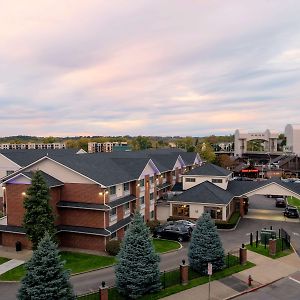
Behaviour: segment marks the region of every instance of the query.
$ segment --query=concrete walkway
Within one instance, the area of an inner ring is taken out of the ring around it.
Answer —
[[[5,273],[10,270],[19,266],[23,264],[25,262],[22,260],[12,259],[2,264],[0,264],[0,275]]]
[[[23,251],[15,251],[15,248],[3,246],[0,246],[0,257],[3,257],[11,259],[15,259],[19,260],[26,261],[30,259],[32,255],[32,250],[24,249],[21,250]]]
[[[248,289],[247,284],[249,274],[254,279],[252,288],[261,286],[290,275],[300,270],[300,258],[294,253],[278,259],[272,259],[248,250],[248,260],[256,264],[253,268],[242,271],[224,279],[218,280],[211,282],[211,300],[224,299],[233,297],[239,294],[239,293]],[[208,284],[204,284],[199,286],[198,286],[173,295],[163,298],[166,300],[180,300],[184,299],[195,300],[204,300],[208,299]]]

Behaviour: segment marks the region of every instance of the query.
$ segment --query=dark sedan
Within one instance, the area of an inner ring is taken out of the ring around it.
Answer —
[[[284,198],[280,197],[278,198],[276,198],[275,201],[275,206],[277,207],[281,207],[285,208],[286,206],[286,202]]]
[[[176,240],[180,242],[184,241],[188,241],[190,238],[190,236],[189,231],[187,227],[174,224],[168,224],[164,226],[160,226],[155,229],[154,232],[153,236],[157,238],[163,238],[167,239]]]
[[[299,218],[299,213],[297,208],[296,207],[288,206],[287,206],[284,211],[284,216],[290,218]]]

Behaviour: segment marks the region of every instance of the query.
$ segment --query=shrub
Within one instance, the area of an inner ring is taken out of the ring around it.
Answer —
[[[117,240],[110,240],[107,244],[106,246],[106,250],[110,255],[115,256],[119,253],[121,244],[121,241]]]
[[[230,229],[234,228],[238,221],[240,217],[240,213],[238,212],[234,212],[231,216],[229,220],[227,222],[225,221],[216,220],[215,223],[218,229]]]
[[[146,223],[146,224],[149,228],[151,233],[153,233],[156,227],[158,227],[160,225],[160,221],[156,220],[151,220]]]

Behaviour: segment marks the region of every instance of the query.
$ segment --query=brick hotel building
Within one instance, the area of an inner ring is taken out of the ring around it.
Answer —
[[[198,154],[166,149],[132,152],[121,152],[86,154],[78,154],[67,152],[59,152],[54,151],[38,158],[33,150],[28,150],[22,157],[18,156],[19,160],[25,159],[29,164],[18,162],[21,168],[2,179],[4,210],[6,216],[4,224],[0,225],[0,244],[7,246],[14,246],[16,241],[21,241],[22,245],[27,248],[31,246],[22,227],[22,223],[24,214],[23,201],[35,170],[41,170],[50,191],[51,198],[50,202],[56,217],[56,224],[60,246],[65,247],[95,250],[105,250],[107,241],[113,238],[122,239],[125,231],[131,220],[131,215],[137,208],[143,214],[145,222],[156,218],[156,201],[182,179],[180,175],[196,166],[201,164],[201,160]],[[14,154],[10,154],[9,160],[14,162]],[[36,159],[29,159],[29,155],[34,155]]]

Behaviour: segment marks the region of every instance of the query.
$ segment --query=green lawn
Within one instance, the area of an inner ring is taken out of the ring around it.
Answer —
[[[100,268],[112,265],[115,263],[115,257],[107,256],[100,256],[87,254],[83,253],[67,252],[61,252],[61,258],[66,261],[65,268],[71,270],[72,275],[73,274]],[[25,269],[23,264],[1,275],[0,276],[0,280],[5,281],[19,281],[25,274]]]
[[[66,260],[65,268],[71,270],[72,275],[73,274],[88,271],[101,268],[115,264],[116,260],[115,257],[109,256],[101,256],[82,253],[74,252],[62,252],[60,253],[62,260]],[[160,240],[154,239],[153,242],[156,252],[161,253],[180,248],[180,244],[178,242],[166,240]],[[25,269],[23,265],[21,265],[1,275],[0,276],[0,281],[19,281],[25,274]],[[1,263],[1,258],[0,259],[0,265]]]
[[[289,196],[287,199],[288,204],[294,206],[295,206],[299,209],[297,210],[300,210],[300,201],[299,199],[292,196]]]
[[[291,254],[294,251],[291,249],[287,249],[283,251],[281,251],[281,239],[278,239],[277,242],[277,252],[275,256],[270,256],[269,253],[269,248],[267,244],[266,249],[263,244],[258,244],[258,245],[257,249],[255,244],[254,242],[252,247],[250,244],[246,245],[246,247],[247,249],[262,255],[275,259]]]
[[[10,260],[10,259],[2,257],[0,257],[0,265]]]
[[[175,241],[165,240],[157,239],[153,239],[153,241],[154,247],[157,253],[164,253],[169,251],[178,249],[180,248],[180,244],[179,243]]]

